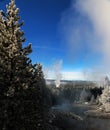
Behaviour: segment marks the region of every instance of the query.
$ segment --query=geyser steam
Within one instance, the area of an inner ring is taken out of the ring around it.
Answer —
[[[79,10],[81,14],[85,14],[89,19],[91,23],[93,26],[95,35],[100,39],[100,43],[94,43],[96,44],[95,47],[97,47],[98,51],[100,51],[100,53],[102,53],[104,57],[104,61],[108,64],[108,60],[109,62],[109,66],[110,64],[110,59],[109,61],[110,53],[110,49],[109,51],[110,47],[110,0],[78,0],[76,4],[78,10]]]
[[[110,0],[76,0],[76,2],[73,1],[75,0],[72,0],[70,8],[69,8],[62,13],[62,15],[60,23],[60,27],[63,37],[64,40],[64,37],[70,47],[69,51],[71,51],[76,53],[72,55],[73,58],[73,55],[76,59],[81,51],[83,53],[80,53],[85,55],[81,55],[81,57],[85,63],[85,64],[90,63],[91,63],[91,58],[93,62],[92,66],[95,67],[101,71],[99,75],[102,73],[107,74],[109,75],[110,73],[110,48]]]
[[[59,87],[60,85],[60,81],[62,77],[61,73],[62,61],[63,60],[59,60],[57,64],[54,66],[55,76],[55,83],[56,87]]]

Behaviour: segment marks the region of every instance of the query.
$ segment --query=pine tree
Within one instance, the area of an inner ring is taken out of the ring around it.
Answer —
[[[17,130],[42,130],[46,130],[45,124],[45,120],[47,109],[46,103],[44,99],[45,97],[44,98],[45,81],[43,76],[42,67],[40,64],[35,64],[33,65],[31,60],[28,56],[32,51],[31,44],[30,44],[26,47],[23,48],[23,42],[25,42],[24,33],[25,32],[21,31],[21,27],[23,24],[23,22],[20,22],[19,12],[19,8],[17,8],[14,0],[10,0],[12,1],[6,6],[7,10],[7,12],[0,11],[0,129],[3,130],[8,130],[12,129]]]
[[[36,69],[34,68],[38,65],[32,65],[31,60],[26,56],[32,51],[31,46],[31,44],[28,46],[24,48],[22,46],[22,42],[26,41],[25,40],[25,38],[23,38],[24,32],[20,30],[20,28],[23,24],[23,22],[19,23],[19,20],[20,18],[18,14],[19,13],[19,9],[17,8],[16,7],[14,0],[11,0],[11,2],[8,6],[7,4],[7,11],[6,15],[2,10],[0,19],[1,23],[0,36],[1,34],[0,45],[1,54],[0,57],[0,61],[2,66],[1,68],[3,72],[4,76],[1,80],[5,79],[6,80],[7,78],[7,82],[11,84],[5,87],[8,87],[5,94],[8,94],[7,91],[8,90],[10,94],[10,90],[14,92],[15,91],[19,91],[17,90],[22,89],[30,87],[31,83],[31,80],[35,72]],[[17,84],[18,86],[14,87],[16,86],[13,84]],[[3,83],[2,81],[1,83]],[[31,79],[30,78],[31,76]]]
[[[104,111],[109,112],[110,112],[110,91],[109,80],[107,76],[106,75],[104,82],[104,87],[103,85],[104,89],[105,90],[103,90],[101,95],[99,99],[99,103],[100,102],[102,106],[100,107],[102,107]]]

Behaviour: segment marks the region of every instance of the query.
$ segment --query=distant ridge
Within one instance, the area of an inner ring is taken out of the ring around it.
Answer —
[[[94,83],[94,81],[90,81],[86,80],[88,81],[84,80],[60,80],[61,83],[85,83],[83,84],[87,83],[85,84],[90,83]],[[53,79],[46,79],[46,82],[48,82],[52,83],[53,81],[53,83],[57,80]]]

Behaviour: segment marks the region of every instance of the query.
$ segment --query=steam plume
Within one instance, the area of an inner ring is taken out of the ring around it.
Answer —
[[[81,13],[86,15],[89,19],[93,26],[95,35],[100,39],[100,43],[94,43],[98,46],[94,46],[100,49],[100,53],[102,53],[104,57],[105,62],[107,62],[109,61],[110,64],[109,55],[110,57],[110,52],[109,47],[110,49],[110,1],[108,0],[78,0],[77,4],[76,4],[78,8]]]
[[[44,71],[45,78],[50,79],[55,79],[55,83],[56,87],[59,87],[60,85],[60,80],[62,79],[62,75],[61,71],[62,67],[62,62],[64,61],[61,60],[59,60],[55,62],[48,68],[45,68]]]
[[[96,66],[97,69],[99,69],[100,74],[102,73],[106,74],[104,73],[110,74],[110,30],[110,0],[76,0],[76,4],[73,0],[72,1],[70,8],[65,11],[62,15],[62,16],[60,24],[61,26],[61,30],[65,36],[66,39],[68,44],[69,45],[72,52],[75,52],[75,57],[77,57],[79,51],[86,51],[87,53],[81,58],[85,60],[84,62],[90,62],[92,58],[97,57],[98,57],[94,63],[96,63],[92,66]],[[98,72],[97,70],[96,74]],[[94,72],[95,74],[95,69]],[[86,50],[85,49],[86,46]]]
[[[55,80],[56,78],[55,83],[56,87],[59,87],[60,85],[60,81],[62,77],[61,71],[62,65],[62,60],[59,60],[57,64],[54,66],[55,74]]]

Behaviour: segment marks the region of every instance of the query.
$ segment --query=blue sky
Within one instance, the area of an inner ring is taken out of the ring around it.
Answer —
[[[66,64],[67,56],[67,49],[66,44],[62,42],[62,39],[59,32],[59,24],[61,17],[62,12],[66,10],[69,6],[70,5],[70,1],[68,0],[43,0],[19,1],[16,0],[16,2],[21,11],[21,13],[20,13],[22,18],[25,22],[24,28],[23,28],[25,31],[25,35],[27,39],[27,43],[30,42],[32,43],[33,47],[33,52],[31,56],[32,56],[33,62],[39,62],[48,67],[51,64],[56,60],[64,59],[62,60],[65,61],[65,65]],[[66,65],[64,68],[65,69]]]
[[[90,69],[92,67],[96,64],[98,65],[99,64],[102,57],[102,55],[97,50],[93,49],[96,48],[94,43],[99,42],[99,39],[95,36],[94,29],[94,28],[90,20],[87,16],[86,13],[81,13],[81,9],[78,9],[80,1],[76,3],[75,0],[21,0],[16,0],[17,7],[21,8],[20,9],[20,15],[22,20],[24,20],[24,25],[22,29],[25,31],[26,42],[25,45],[28,45],[28,43],[32,43],[33,53],[30,55],[33,61],[33,63],[38,62],[40,62],[43,66],[43,67],[48,69],[51,68],[54,63],[57,64],[61,61],[62,61],[61,69],[62,73],[71,72],[74,80],[74,73],[74,72],[79,74],[82,71],[86,69]],[[0,8],[4,10],[5,4],[9,2],[9,0],[2,0],[0,3]],[[79,75],[80,80],[81,79],[81,75]],[[78,76],[76,76],[78,80]]]

